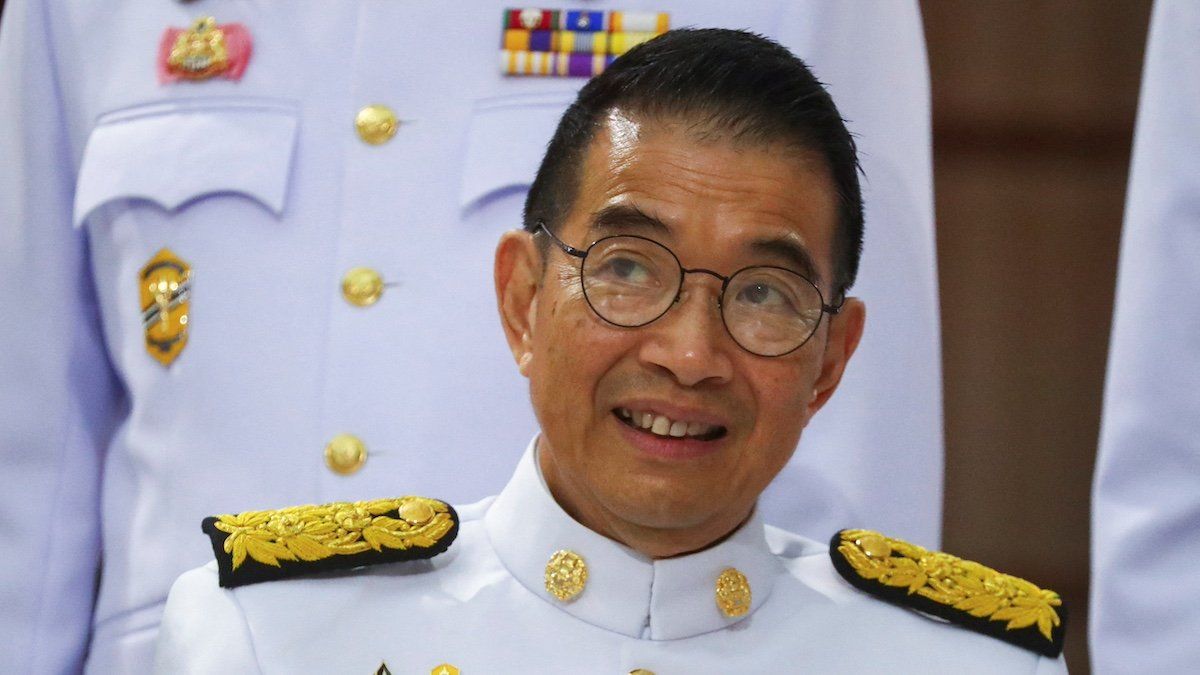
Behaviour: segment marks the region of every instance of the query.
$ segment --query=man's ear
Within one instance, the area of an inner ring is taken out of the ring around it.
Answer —
[[[865,324],[866,312],[864,303],[856,298],[847,298],[839,314],[831,316],[825,350],[822,359],[821,372],[814,385],[813,395],[808,404],[806,413],[809,420],[828,401],[838,386],[850,359],[856,350],[862,336]]]
[[[494,268],[494,278],[497,302],[503,329],[514,358],[522,375],[528,376],[529,367],[533,357],[532,337],[536,320],[537,296],[543,271],[542,257],[530,232],[515,230],[504,233],[496,249]]]

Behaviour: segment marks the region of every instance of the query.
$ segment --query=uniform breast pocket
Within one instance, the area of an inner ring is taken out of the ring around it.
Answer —
[[[112,207],[148,202],[169,213],[194,201],[211,195],[232,194],[248,197],[276,216],[283,212],[298,124],[298,112],[294,105],[273,100],[195,99],[148,104],[109,113],[99,119],[87,142],[77,182],[73,221],[77,227],[102,214],[114,215]]]
[[[466,219],[482,218],[495,223],[497,217],[502,217],[513,226],[519,225],[519,216],[525,194],[534,178],[547,146],[563,112],[574,98],[574,91],[502,96],[478,101],[474,107],[467,138],[467,147],[460,196],[460,206]]]
[[[103,115],[90,133],[77,179],[73,221],[86,230],[94,282],[108,342],[117,364],[129,379],[131,372],[165,372],[158,364],[178,370],[186,366],[185,347],[192,363],[213,362],[232,347],[216,337],[274,325],[266,310],[282,303],[271,303],[279,289],[301,284],[280,271],[281,260],[301,260],[314,246],[297,235],[297,224],[285,218],[299,121],[297,107],[277,100],[217,99],[176,100],[133,107]]]

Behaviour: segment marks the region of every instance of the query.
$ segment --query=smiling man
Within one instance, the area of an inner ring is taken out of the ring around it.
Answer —
[[[496,251],[495,282],[502,323],[542,429],[499,496],[458,511],[437,500],[413,497],[241,513],[206,519],[217,562],[179,578],[167,606],[157,664],[160,672],[651,673],[833,672],[872,667],[929,672],[1060,672],[1063,610],[1059,596],[1015,577],[865,530],[837,532],[830,547],[766,526],[756,516],[756,500],[790,458],[807,423],[833,394],[864,329],[865,307],[845,294],[854,281],[864,227],[854,145],[831,99],[803,63],[775,43],[747,33],[719,30],[677,30],[634,49],[584,88],[558,127],[526,202],[525,230],[504,235]]]
[[[586,119],[592,99],[613,95],[606,87],[586,92],[566,117],[526,207],[535,232],[507,234],[498,248],[497,281],[505,326],[514,354],[531,383],[533,403],[543,430],[538,453],[543,476],[560,505],[587,527],[657,558],[700,550],[739,527],[749,516],[760,493],[788,461],[806,423],[832,393],[863,329],[863,303],[841,296],[862,235],[851,145],[836,116],[825,121],[843,144],[842,190],[837,189],[829,162],[795,138],[764,141],[766,119],[723,120],[713,101],[670,101],[672,76],[655,72],[661,83],[645,96],[610,106],[598,120]],[[578,181],[572,207],[555,213],[555,198],[569,181]],[[583,146],[582,163],[567,167],[572,149]],[[838,239],[840,212],[848,212],[847,233]],[[656,113],[653,106],[698,109]]]

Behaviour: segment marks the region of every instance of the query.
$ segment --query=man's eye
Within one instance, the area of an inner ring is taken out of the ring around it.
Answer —
[[[747,285],[738,294],[736,299],[749,305],[764,308],[789,309],[793,306],[786,294],[767,284],[759,282]]]
[[[652,276],[646,266],[633,259],[626,257],[613,257],[604,263],[600,273],[609,280],[635,284],[643,284],[649,282]]]

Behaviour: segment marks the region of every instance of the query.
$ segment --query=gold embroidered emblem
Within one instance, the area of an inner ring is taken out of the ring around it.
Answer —
[[[163,248],[139,272],[141,315],[147,352],[164,366],[170,366],[186,346],[188,336],[191,271],[190,266],[168,249]]]
[[[545,568],[545,584],[546,590],[559,600],[564,602],[572,600],[584,590],[588,576],[588,571],[586,563],[581,556],[571,550],[559,550],[552,555]]]
[[[732,618],[746,615],[750,611],[752,596],[751,587],[746,576],[735,568],[727,568],[721,572],[716,581],[715,592],[716,603],[724,615]]]
[[[181,77],[188,79],[206,79],[224,72],[230,66],[224,31],[216,26],[215,17],[197,18],[190,28],[180,33],[169,54],[167,64],[170,71]]]
[[[1058,610],[1063,604],[1058,594],[1017,577],[1001,573],[983,565],[944,553],[929,551],[921,547],[868,530],[844,530],[835,537],[836,550],[861,579],[874,581],[886,587],[903,590],[903,594],[923,598],[945,607],[950,607],[987,622],[1005,622],[1000,633],[1036,627],[1036,632],[1048,643],[1057,643],[1061,649],[1061,634],[1055,635],[1062,622]],[[945,618],[954,618],[939,612],[933,612]]]
[[[456,513],[450,505],[437,500],[407,495],[401,498],[302,506],[208,517],[202,523],[202,530],[210,537],[218,566],[220,586],[228,588],[304,574],[365,567],[376,564],[430,559],[446,551],[457,537],[459,526]]]
[[[280,560],[316,561],[335,556],[355,555],[370,550],[422,548],[432,547],[455,525],[444,502],[418,497],[404,497],[361,502],[341,502],[315,506],[301,506],[269,511],[254,511],[216,517],[215,528],[230,535],[224,541],[223,550],[232,556],[232,569],[236,570],[249,558],[261,564],[278,567]],[[415,523],[385,514],[400,513],[412,508],[412,502],[417,502],[433,514],[427,521]]]
[[[434,667],[431,671],[431,675],[460,675],[460,670],[456,667],[448,663],[444,663]]]

